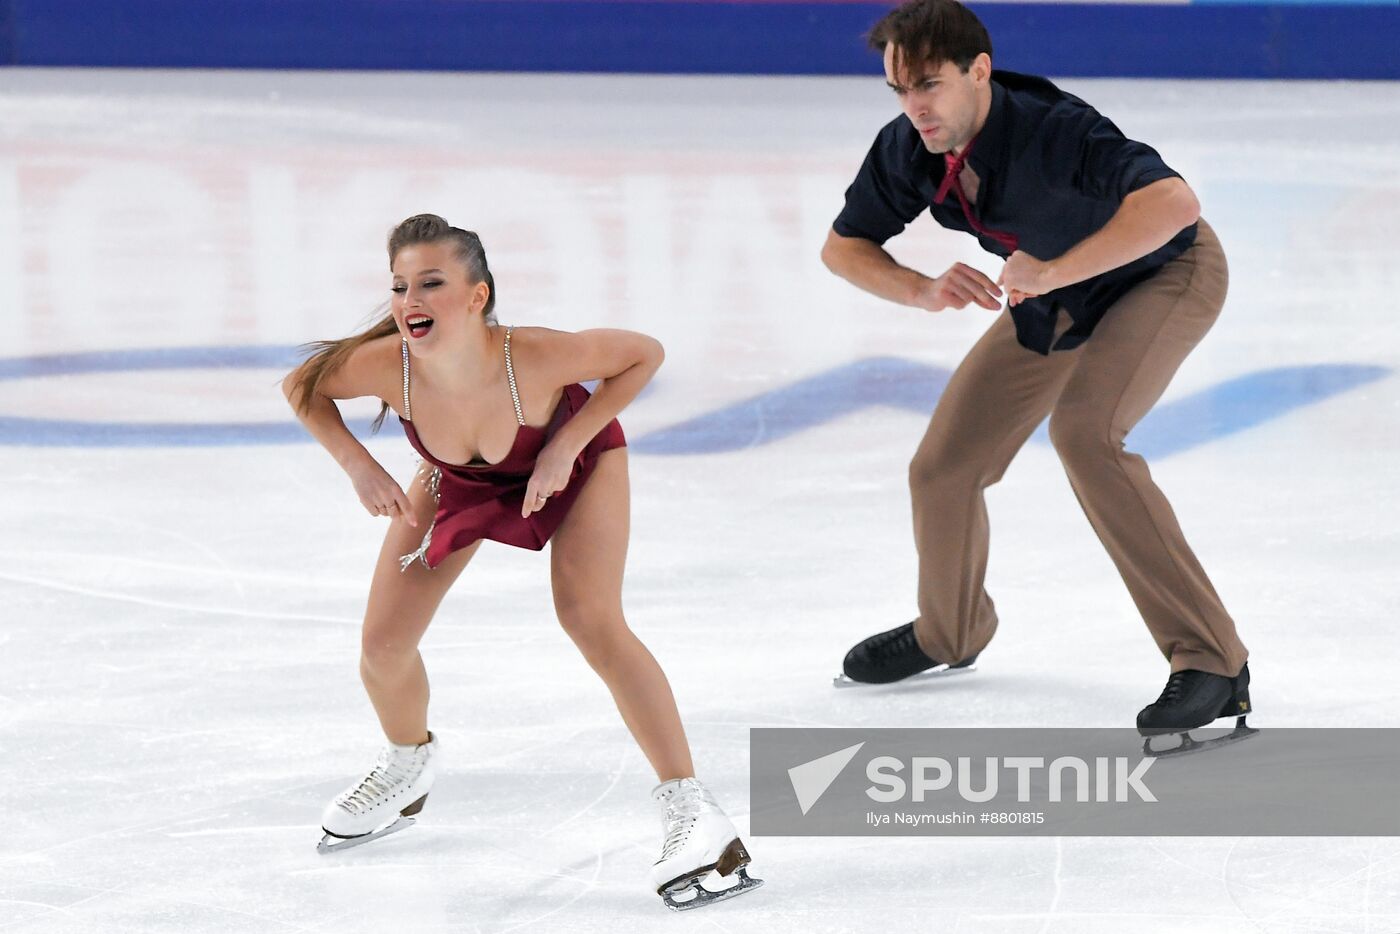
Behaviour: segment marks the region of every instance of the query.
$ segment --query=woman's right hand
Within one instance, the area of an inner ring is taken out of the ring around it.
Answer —
[[[418,524],[406,494],[397,483],[379,463],[371,458],[367,458],[359,464],[347,471],[361,503],[370,515],[404,519],[411,526],[416,528]]]

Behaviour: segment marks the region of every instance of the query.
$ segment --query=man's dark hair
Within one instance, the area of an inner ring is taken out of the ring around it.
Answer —
[[[957,0],[910,0],[892,11],[875,24],[868,35],[869,44],[874,49],[883,53],[887,45],[895,45],[895,72],[917,76],[925,70],[937,70],[946,62],[953,62],[964,74],[979,54],[992,52],[991,40],[984,26],[974,13]]]

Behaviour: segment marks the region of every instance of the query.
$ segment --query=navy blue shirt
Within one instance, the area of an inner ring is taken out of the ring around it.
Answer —
[[[1104,226],[1129,193],[1164,178],[1179,177],[1150,146],[1126,138],[1114,124],[1090,106],[1044,79],[995,69],[991,77],[991,107],[967,162],[980,181],[973,209],[983,228],[1016,235],[1020,250],[1042,260],[1055,259]],[[975,232],[954,195],[935,205],[934,198],[946,171],[943,155],[928,152],[911,122],[903,114],[882,128],[846,196],[845,207],[832,225],[837,234],[882,244],[899,233],[926,208],[942,227],[974,233],[984,249],[1005,259],[1011,252],[995,240]],[[1010,310],[1020,344],[1041,354],[1080,346],[1116,299],[1195,243],[1195,223],[1159,249],[1124,266],[1021,303]],[[1056,343],[1054,333],[1058,309],[1066,312],[1074,322]]]

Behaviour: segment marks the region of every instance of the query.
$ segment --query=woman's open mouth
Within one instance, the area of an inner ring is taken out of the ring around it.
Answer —
[[[415,338],[420,338],[427,334],[433,325],[433,319],[425,315],[410,315],[405,320],[405,324],[409,331],[411,336]]]

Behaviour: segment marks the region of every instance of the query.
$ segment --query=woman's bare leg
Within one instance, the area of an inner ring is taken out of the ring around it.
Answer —
[[[407,491],[418,523],[416,529],[401,519],[392,520],[375,569],[362,631],[361,677],[388,740],[399,745],[427,742],[428,680],[418,645],[444,595],[476,552],[480,542],[452,554],[437,567],[429,570],[419,561],[401,572],[399,557],[417,550],[435,512],[435,502],[416,476]]]
[[[562,626],[609,689],[626,724],[661,781],[694,775],[689,748],[670,686],[653,656],[628,627],[622,612],[621,593],[629,530],[629,491],[626,450],[621,448],[605,452],[552,540],[551,565],[555,607]]]

